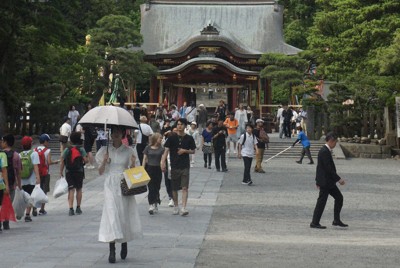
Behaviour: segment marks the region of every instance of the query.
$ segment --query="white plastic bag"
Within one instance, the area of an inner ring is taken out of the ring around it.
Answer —
[[[15,190],[15,193],[13,203],[12,203],[15,213],[17,219],[21,219],[24,215],[26,207],[30,204],[26,202],[24,198],[24,194],[25,192],[17,187]]]
[[[34,202],[33,204],[33,198],[28,193],[23,190],[21,190],[21,192],[23,196],[26,207],[30,206],[31,204],[33,207]]]
[[[67,193],[68,191],[68,184],[65,178],[66,177],[62,177],[56,181],[54,189],[53,196],[55,198],[57,198]]]
[[[41,189],[39,184],[37,184],[33,190],[31,196],[33,199],[33,201],[34,207],[39,208],[40,208],[42,203],[48,203],[48,198],[42,189]]]

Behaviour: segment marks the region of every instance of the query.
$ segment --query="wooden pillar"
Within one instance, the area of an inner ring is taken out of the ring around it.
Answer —
[[[183,88],[179,87],[177,90],[177,102],[176,104],[178,109],[183,105],[184,99],[184,95],[183,97],[184,93]]]
[[[163,98],[164,88],[163,81],[161,78],[159,81],[159,90],[158,103],[163,103],[164,99]]]
[[[238,104],[238,90],[237,88],[233,88],[232,91],[232,103],[231,110],[234,111]]]
[[[157,85],[157,84],[154,77],[153,76],[150,80],[150,89],[149,98],[149,102],[154,102],[154,98],[155,92]]]

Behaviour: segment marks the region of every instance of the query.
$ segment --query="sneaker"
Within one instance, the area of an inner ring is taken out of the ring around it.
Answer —
[[[75,211],[75,212],[77,215],[81,215],[82,213],[82,209],[81,211],[80,207],[77,207]]]
[[[222,172],[228,172],[228,169],[223,169]]]
[[[172,199],[170,199],[168,205],[170,207],[174,207],[174,203]]]
[[[204,168],[207,168],[207,164],[204,164]]]
[[[248,181],[247,185],[249,186],[253,184],[252,180]]]
[[[48,213],[46,211],[41,209],[40,211],[39,209],[39,215],[45,215]]]
[[[192,164],[190,164],[190,167],[193,168],[195,166]]]
[[[229,154],[230,153],[230,149],[227,149],[226,154]]]
[[[301,164],[302,164],[302,161],[296,161],[296,163]]]
[[[151,204],[148,211],[150,215],[153,215],[154,214],[155,206],[152,204]]]
[[[158,207],[157,202],[154,206],[154,212],[157,213],[158,213]]]
[[[312,165],[314,164],[314,162],[310,162],[307,164]]]
[[[173,211],[173,215],[179,215],[179,207],[177,206],[175,207],[174,207]]]
[[[86,168],[89,169],[95,169],[95,166],[94,165],[90,165]]]
[[[265,173],[265,171],[261,169],[261,170],[258,171],[258,173]]]
[[[208,166],[208,169],[211,169],[211,166]]]
[[[36,217],[38,215],[37,210],[36,208],[33,208],[32,215]]]
[[[69,210],[69,216],[71,216],[75,215],[74,211],[71,207]]]
[[[191,160],[191,164],[194,164],[196,162],[192,161]]]
[[[242,181],[242,185],[248,185],[248,181]]]
[[[189,214],[188,210],[184,207],[180,210],[180,215],[183,216],[187,216]]]
[[[32,222],[32,220],[30,216],[28,215],[26,215],[25,218],[25,222]]]

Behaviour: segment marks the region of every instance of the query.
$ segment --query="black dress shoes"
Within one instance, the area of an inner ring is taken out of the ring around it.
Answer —
[[[348,227],[348,225],[343,223],[344,222],[338,221],[333,221],[332,224],[334,226],[344,227]]]
[[[326,226],[323,226],[319,224],[310,223],[310,228],[322,229],[326,229]]]

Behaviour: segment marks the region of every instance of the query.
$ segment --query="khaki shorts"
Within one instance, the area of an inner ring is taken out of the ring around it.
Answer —
[[[231,142],[229,141],[236,143],[238,141],[237,134],[229,134],[226,140],[227,142]]]
[[[189,168],[184,168],[186,169],[171,169],[171,186],[173,191],[177,191],[183,188],[187,188],[188,190],[189,182]]]

